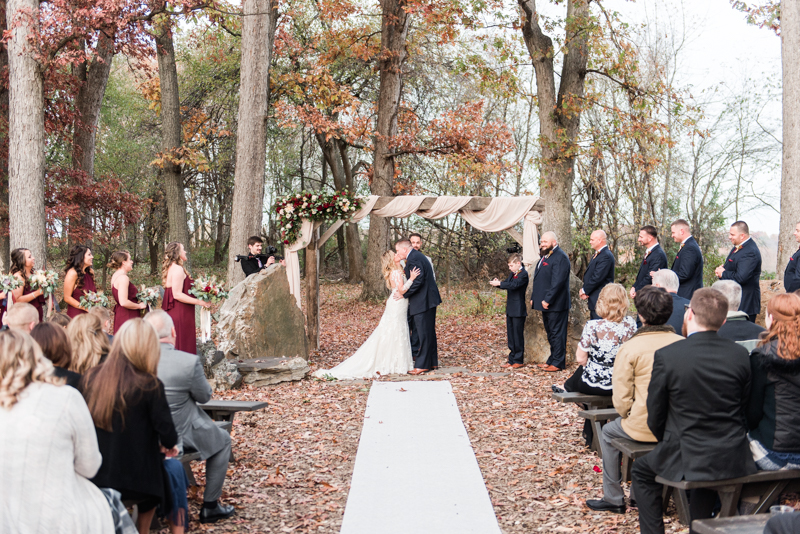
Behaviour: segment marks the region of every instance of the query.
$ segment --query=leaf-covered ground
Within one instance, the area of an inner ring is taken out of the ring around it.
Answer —
[[[437,319],[441,367],[464,367],[470,371],[426,379],[450,379],[502,531],[506,534],[546,532],[638,533],[638,513],[630,510],[624,515],[593,512],[584,505],[585,499],[602,497],[602,475],[595,470],[602,466],[597,456],[585,448],[580,437],[582,424],[573,405],[561,405],[551,400],[550,385],[567,379],[566,372],[555,376],[527,367],[504,376],[477,376],[472,373],[500,372],[506,357],[504,316],[496,313],[500,299],[461,290],[446,297]],[[309,379],[260,389],[251,388],[229,393],[226,398],[269,401],[271,406],[262,412],[238,414],[232,430],[236,460],[231,466],[222,500],[237,506],[236,518],[211,525],[191,524],[191,529],[213,532],[337,533],[341,526],[370,384],[327,382]],[[310,359],[311,369],[331,367],[354,352],[379,322],[384,305],[357,302],[358,287],[338,284],[322,286],[321,350]],[[191,515],[196,519],[202,495],[201,488],[191,488]],[[673,509],[669,509],[667,532],[689,532],[678,524]],[[199,485],[204,483],[202,463],[195,462],[194,469]]]

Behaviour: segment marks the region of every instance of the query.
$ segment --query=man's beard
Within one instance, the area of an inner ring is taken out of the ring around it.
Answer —
[[[544,256],[550,253],[553,249],[553,246],[547,247],[540,246],[540,255],[543,256]]]

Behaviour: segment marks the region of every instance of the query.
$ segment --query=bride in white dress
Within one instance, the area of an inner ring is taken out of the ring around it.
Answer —
[[[404,294],[421,271],[414,269],[411,273],[411,277],[407,282],[400,264],[401,260],[394,251],[387,251],[382,257],[383,272],[387,287],[393,291],[386,303],[385,310],[379,324],[367,340],[351,357],[329,370],[322,369],[315,372],[313,376],[323,379],[352,379],[371,378],[391,374],[404,374],[413,369],[413,364],[407,320],[408,299],[394,299],[395,294]]]

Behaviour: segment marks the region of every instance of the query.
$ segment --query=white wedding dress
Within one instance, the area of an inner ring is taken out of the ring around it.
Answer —
[[[313,376],[323,379],[332,377],[340,380],[370,378],[391,374],[404,374],[413,369],[413,364],[407,320],[408,300],[404,298],[394,299],[396,288],[387,300],[384,312],[379,324],[367,340],[351,357],[329,370],[322,369],[315,372]],[[411,281],[406,281],[402,270],[394,270],[390,276],[393,288],[399,283],[403,283],[406,290],[411,285]]]

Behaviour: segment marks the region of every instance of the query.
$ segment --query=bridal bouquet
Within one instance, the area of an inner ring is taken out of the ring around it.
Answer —
[[[100,292],[95,292],[89,291],[84,294],[80,299],[80,307],[88,311],[92,308],[100,306],[107,307],[109,303],[108,299],[104,293]]]
[[[198,277],[189,291],[190,294],[205,302],[216,304],[220,302],[228,297],[228,293],[217,280],[216,276],[212,276],[207,278],[202,277]],[[211,314],[209,308],[201,308],[200,315],[201,341],[205,342],[211,339]]]
[[[146,304],[148,312],[150,311],[157,301],[160,296],[160,292],[158,287],[148,287],[142,286],[142,290],[138,291],[136,296],[138,301]]]
[[[58,281],[59,276],[57,272],[52,270],[43,270],[41,269],[34,272],[30,278],[29,283],[32,290],[42,289],[42,294],[48,301],[48,318],[54,310],[53,294],[54,294]]]
[[[12,291],[19,288],[19,287],[23,286],[23,282],[11,274],[5,275],[0,275],[0,292],[6,293],[9,307],[13,302]]]

